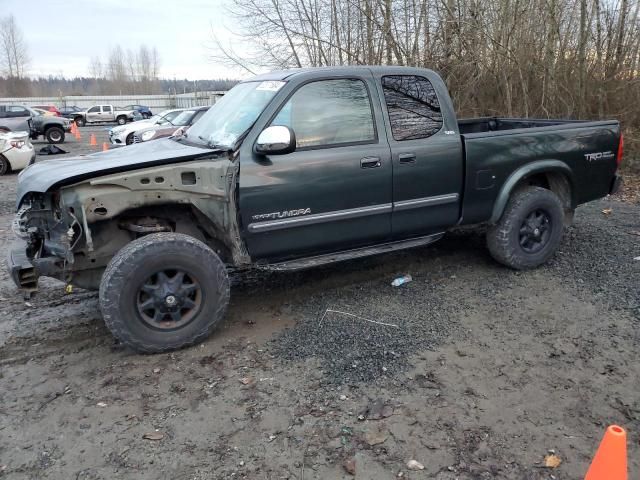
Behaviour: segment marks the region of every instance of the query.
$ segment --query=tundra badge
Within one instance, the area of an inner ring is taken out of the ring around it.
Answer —
[[[294,217],[302,215],[306,215],[311,213],[311,208],[301,208],[303,209],[298,209],[287,211],[275,212],[262,214],[258,214],[251,216],[255,220],[280,219],[285,218]]]

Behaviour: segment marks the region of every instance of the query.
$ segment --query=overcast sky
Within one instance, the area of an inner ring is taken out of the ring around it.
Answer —
[[[125,50],[129,48],[136,49],[143,43],[158,50],[161,60],[161,76],[167,78],[207,79],[225,77],[237,78],[247,75],[216,64],[207,58],[207,48],[212,42],[211,27],[215,28],[220,39],[227,37],[228,22],[224,22],[225,0],[0,0],[0,15],[13,14],[27,42],[31,59],[29,70],[30,75],[62,75],[66,77],[89,74],[89,63],[92,56],[97,55],[105,59],[110,48],[119,43]]]

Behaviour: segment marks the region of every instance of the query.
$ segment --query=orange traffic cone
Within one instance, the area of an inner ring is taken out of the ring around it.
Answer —
[[[71,125],[71,132],[74,136],[75,135],[77,130],[77,126],[75,122],[72,122]]]
[[[104,142],[103,141],[102,151],[108,151],[109,149],[108,143]]]
[[[80,131],[76,126],[75,134],[74,135],[76,140],[81,140],[81,136]]]
[[[89,145],[92,146],[97,146],[97,142],[96,139],[95,134],[91,134],[90,136],[90,140]]]
[[[597,450],[584,480],[628,480],[627,468],[626,433],[624,429],[616,425],[613,425],[608,427],[602,440]]]

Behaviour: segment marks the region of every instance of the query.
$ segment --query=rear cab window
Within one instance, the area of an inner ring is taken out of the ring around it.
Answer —
[[[439,101],[435,90],[431,82],[425,77],[414,75],[391,75],[382,77],[382,86],[393,138],[397,141],[424,139],[434,135],[443,128],[443,118]]]

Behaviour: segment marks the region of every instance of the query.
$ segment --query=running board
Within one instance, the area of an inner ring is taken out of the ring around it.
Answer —
[[[334,253],[326,254],[272,264],[258,265],[258,268],[271,271],[285,271],[298,270],[310,268],[331,263],[366,257],[400,250],[413,248],[430,244],[438,240],[444,236],[444,232],[426,236],[393,242],[386,243],[374,246],[355,249]]]

